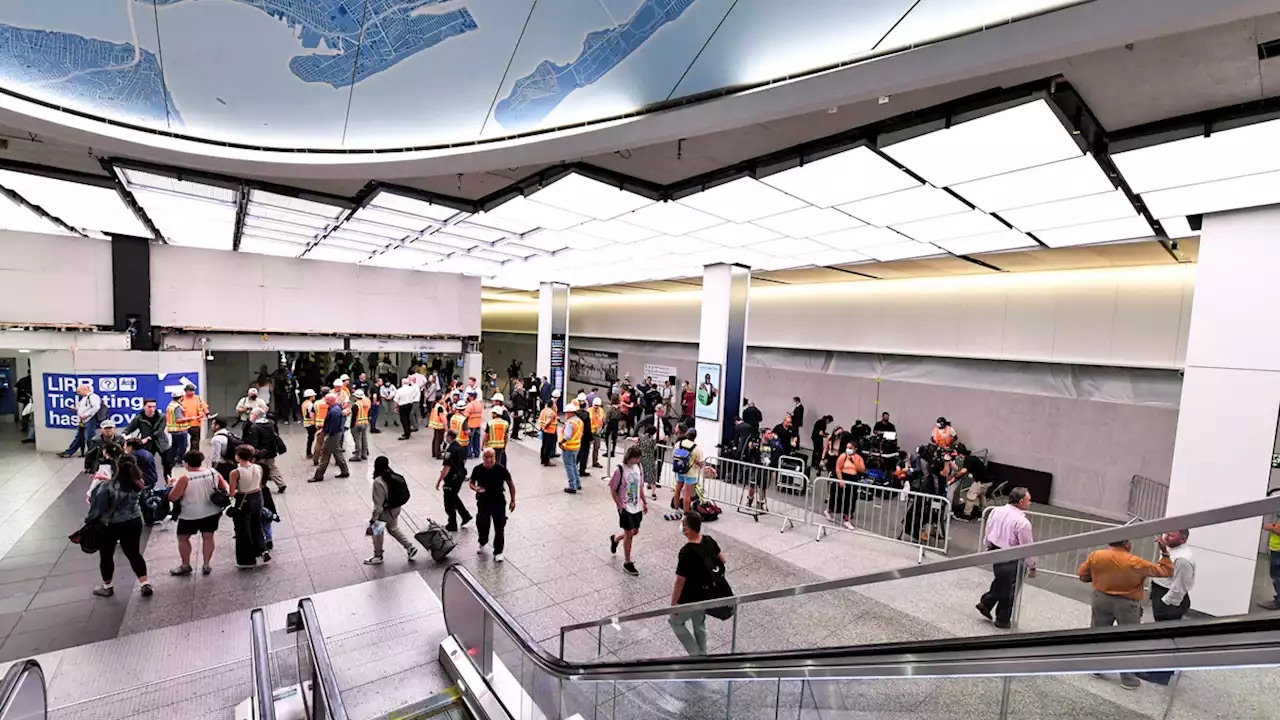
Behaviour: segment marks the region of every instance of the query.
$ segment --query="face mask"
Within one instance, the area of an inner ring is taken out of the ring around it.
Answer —
[[[939,429],[943,429],[945,426],[944,424],[940,423],[938,423],[937,426]]]
[[[851,448],[846,450],[847,455],[851,456],[855,454],[855,450]]]

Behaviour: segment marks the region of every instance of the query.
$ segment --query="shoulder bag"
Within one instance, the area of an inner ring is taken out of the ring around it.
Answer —
[[[714,563],[704,557],[703,561],[708,571],[709,580],[703,591],[703,600],[712,600],[733,597],[733,592],[725,576],[725,569],[722,564]],[[707,609],[707,614],[719,620],[726,621],[733,617],[737,606],[726,605]]]

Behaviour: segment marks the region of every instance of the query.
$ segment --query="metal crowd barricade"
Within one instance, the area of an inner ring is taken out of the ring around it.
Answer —
[[[1055,515],[1026,510],[1025,515],[1031,520],[1033,537],[1036,542],[1076,535],[1121,526],[1121,523]],[[1076,550],[1055,554],[1047,557],[1037,558],[1037,572],[1075,578],[1080,566],[1095,548],[1080,548]],[[984,511],[979,530],[979,539],[980,551],[985,549],[986,530],[989,516],[996,506],[991,506]],[[1135,543],[1134,553],[1150,558],[1155,551],[1149,551]]]
[[[1165,517],[1169,490],[1168,485],[1141,475],[1136,474],[1132,476],[1127,511],[1131,517],[1141,520],[1148,520],[1159,519]]]
[[[805,490],[809,485],[808,477],[795,470],[763,466],[723,457],[713,457],[706,460],[699,478],[699,486],[704,497],[717,505],[733,507],[741,513],[751,515],[758,521],[761,514],[783,518],[782,532],[798,523],[810,522]],[[715,478],[705,471],[713,467]]]
[[[810,516],[818,529],[816,539],[820,541],[831,530],[846,531],[880,538],[920,548],[921,559],[925,550],[946,554],[949,546],[951,523],[950,501],[945,497],[932,495],[906,489],[858,482],[845,482],[829,477],[814,478],[810,499]]]

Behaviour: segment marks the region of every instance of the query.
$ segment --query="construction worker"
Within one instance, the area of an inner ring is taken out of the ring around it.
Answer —
[[[315,419],[315,442],[311,449],[311,457],[313,461],[313,466],[319,466],[319,461],[320,451],[324,442],[324,426],[331,404],[325,400],[321,400],[314,403],[313,408]],[[331,390],[327,387],[322,387],[321,394],[322,398],[327,398]]]
[[[454,405],[454,409],[449,421],[449,431],[457,436],[456,441],[459,446],[468,452],[468,457],[470,457],[469,445],[470,441],[470,434],[467,429],[467,418],[464,404],[459,402]]]
[[[475,389],[468,389],[467,394],[467,401],[464,412],[467,421],[466,430],[469,435],[468,449],[470,457],[479,458],[481,453],[481,439],[484,416],[484,408]]]
[[[445,432],[448,422],[446,406],[446,400],[442,397],[435,401],[429,416],[429,427],[433,432],[431,450],[433,459],[443,459],[443,453]]]
[[[565,409],[564,426],[560,433],[560,439],[559,446],[562,452],[563,462],[568,483],[565,492],[569,494],[575,494],[582,488],[577,459],[586,431],[583,421],[577,414],[579,408],[576,402],[570,402]]]
[[[312,455],[316,428],[315,399],[316,393],[314,389],[308,389],[303,392],[303,401],[301,406],[302,420],[307,435],[306,448],[306,457],[311,459]]]
[[[184,421],[184,410],[182,402],[184,395],[183,391],[174,391],[170,402],[166,409],[165,415],[166,429],[170,436],[170,447],[168,451],[167,466],[171,468],[179,466],[188,449],[189,436],[187,432],[188,425]]]
[[[202,424],[208,413],[208,406],[197,393],[194,385],[188,384],[184,388],[184,395],[181,402],[183,409],[183,426],[189,436],[191,449],[199,450],[200,446]]]
[[[354,461],[365,461],[368,456],[368,444],[369,418],[371,402],[363,389],[356,389],[353,394],[352,407],[352,425],[351,432],[353,436],[353,453],[349,460]]]
[[[603,406],[603,400],[599,397],[595,397],[589,410],[589,416],[592,434],[591,451],[592,468],[599,468],[603,467],[598,461],[598,457],[600,445],[605,419],[605,412]]]
[[[932,430],[931,437],[932,443],[943,448],[950,448],[955,443],[957,435],[956,431],[951,426],[945,417],[939,417],[936,422],[936,427]]]
[[[558,415],[556,408],[560,394],[559,389],[551,392],[551,401],[544,406],[539,416],[539,427],[541,431],[542,446],[540,456],[542,465],[548,467],[554,466],[551,460],[554,455],[557,441]]]
[[[491,415],[486,425],[484,435],[484,446],[495,451],[497,464],[505,468],[507,463],[506,445],[509,437],[511,422],[504,406],[502,393],[495,393],[492,397],[494,403]]]

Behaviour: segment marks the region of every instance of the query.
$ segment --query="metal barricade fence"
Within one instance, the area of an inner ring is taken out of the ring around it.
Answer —
[[[817,527],[817,540],[821,540],[829,530],[840,530],[881,538],[935,552],[946,554],[949,546],[952,515],[948,498],[905,489],[859,482],[845,482],[829,477],[817,477],[810,493],[810,516]]]
[[[758,521],[761,514],[783,518],[782,532],[798,523],[810,522],[806,494],[811,488],[809,479],[803,473],[790,469],[769,467],[721,457],[707,458],[699,478],[700,489],[706,499],[722,507],[734,507],[741,513],[751,515]]]
[[[1120,527],[1122,523],[1054,515],[1032,511],[1023,511],[1032,524],[1033,537],[1037,542],[1076,535],[1109,528]],[[1079,568],[1095,548],[1082,548],[1036,559],[1037,572],[1075,578]],[[979,529],[979,551],[985,551],[986,530],[990,513],[997,508],[993,505],[984,511]],[[1157,552],[1140,546],[1135,542],[1134,553],[1149,559]]]
[[[1136,474],[1132,476],[1127,511],[1131,517],[1141,520],[1151,520],[1165,517],[1169,489],[1167,485],[1151,478]]]

